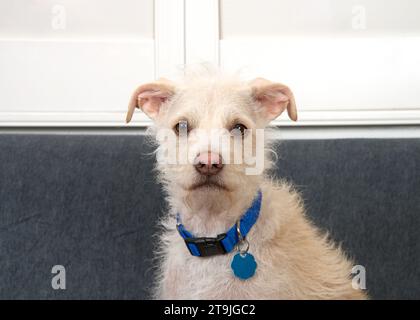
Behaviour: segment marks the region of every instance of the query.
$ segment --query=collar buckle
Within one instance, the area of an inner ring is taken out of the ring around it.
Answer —
[[[221,241],[226,238],[227,234],[223,233],[214,238],[209,237],[191,238],[184,238],[185,242],[192,255],[194,255],[190,248],[190,245],[195,245],[201,257],[205,257],[223,254],[227,253]]]

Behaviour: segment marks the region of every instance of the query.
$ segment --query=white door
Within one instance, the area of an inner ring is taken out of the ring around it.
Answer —
[[[127,100],[135,86],[161,76],[171,77],[183,64],[210,61],[228,70],[241,70],[246,78],[260,76],[288,84],[296,94],[300,122],[295,124],[282,117],[276,123],[282,125],[335,125],[420,124],[420,21],[418,17],[420,2],[416,0],[389,1],[373,0],[93,0],[15,0],[0,2],[0,126],[123,126]],[[149,121],[140,113],[136,113],[132,125],[144,125]]]
[[[66,126],[80,125],[84,126],[123,125],[129,96],[136,86],[143,82],[152,81],[159,71],[167,71],[169,65],[184,64],[183,40],[179,26],[183,26],[183,16],[179,14],[179,1],[127,0],[116,1],[112,0],[15,0],[0,2],[0,126],[30,125],[43,126],[47,125]],[[177,18],[160,20],[155,18],[155,12],[161,13],[167,11]],[[155,40],[157,30],[160,38],[172,38],[173,43],[161,43],[160,52]],[[141,124],[145,119],[140,115],[135,118],[134,123]]]
[[[298,105],[300,121],[296,125],[420,124],[420,2],[416,0],[389,1],[375,0],[230,0],[187,0],[187,28],[186,33],[187,63],[200,60],[200,55],[206,60],[211,58],[227,70],[241,70],[244,75],[250,78],[260,76],[281,82],[290,86],[295,93]],[[276,124],[291,125],[285,114]],[[220,29],[214,33],[215,25]],[[189,3],[194,10],[188,10]],[[200,38],[200,33],[207,36]],[[189,55],[188,49],[194,53]],[[217,20],[211,24],[211,19]]]

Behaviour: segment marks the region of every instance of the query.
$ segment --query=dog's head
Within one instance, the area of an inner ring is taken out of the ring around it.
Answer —
[[[260,78],[247,82],[232,78],[214,76],[212,77],[198,77],[177,83],[162,79],[155,82],[142,85],[135,90],[130,101],[126,121],[130,121],[136,108],[139,108],[153,120],[155,132],[159,144],[158,151],[158,165],[163,181],[174,188],[197,194],[211,194],[215,192],[227,192],[238,191],[256,182],[264,171],[266,159],[263,133],[267,124],[286,110],[291,120],[298,120],[295,102],[292,92],[287,86]]]

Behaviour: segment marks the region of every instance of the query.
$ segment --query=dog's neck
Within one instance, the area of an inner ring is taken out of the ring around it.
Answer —
[[[187,229],[196,236],[215,236],[218,234],[226,232],[245,212],[250,206],[258,190],[258,186],[252,187],[248,186],[232,192],[220,190],[210,190],[203,188],[202,190],[193,192],[189,191],[179,192],[177,196],[169,199],[173,210],[180,215],[182,222]]]

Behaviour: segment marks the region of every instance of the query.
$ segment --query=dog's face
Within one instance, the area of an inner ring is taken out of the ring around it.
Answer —
[[[269,121],[277,117],[287,108],[290,119],[297,120],[297,114],[293,95],[288,87],[259,78],[249,82],[244,82],[232,78],[197,78],[192,81],[176,84],[164,79],[138,87],[131,98],[126,122],[131,120],[135,107],[140,108],[155,122],[156,136],[159,142],[158,153],[158,167],[164,181],[174,187],[192,193],[210,194],[216,192],[230,192],[237,191],[254,182],[263,171],[265,164],[263,130]]]

